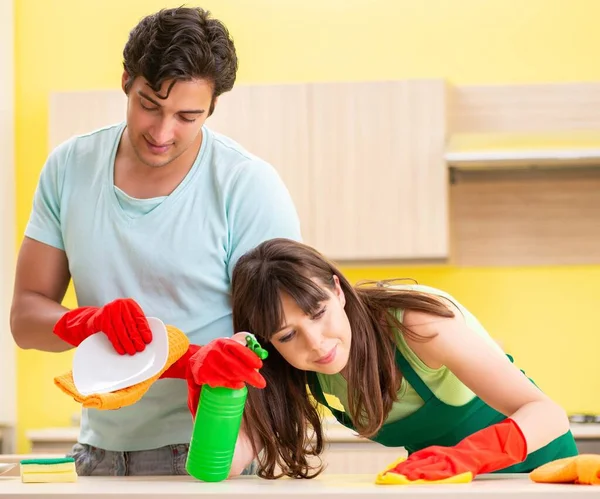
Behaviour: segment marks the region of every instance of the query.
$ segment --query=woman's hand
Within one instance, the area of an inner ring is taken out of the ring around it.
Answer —
[[[207,384],[212,387],[220,386],[238,389],[243,387],[246,382],[257,388],[263,388],[267,385],[264,379],[257,370],[262,367],[262,361],[252,350],[245,346],[245,333],[239,333],[231,338],[221,338],[211,341],[190,358],[190,372],[196,384],[201,385]]]
[[[204,384],[214,387],[220,386],[235,389],[241,388],[247,383],[257,388],[265,388],[266,382],[258,371],[262,366],[262,361],[245,343],[246,333],[238,333],[230,338],[220,338],[212,341],[198,350],[189,360],[188,391],[188,405],[195,419],[201,388]]]
[[[493,472],[524,461],[527,455],[527,444],[524,436],[519,427],[512,419],[508,418],[502,422],[483,429],[467,437],[456,445],[448,447],[438,446],[431,446],[411,454],[408,459],[387,470],[386,473],[393,473],[405,476],[409,480],[413,481],[421,479],[430,481],[441,480],[465,473],[470,472],[473,478],[479,474]]]
[[[406,342],[416,355],[431,369],[438,369],[444,366],[450,371],[469,389],[491,407],[517,424],[526,440],[528,452],[531,453],[543,447],[569,430],[569,422],[565,411],[545,394],[513,364],[499,346],[488,337],[475,331],[468,326],[461,310],[448,301],[448,306],[456,315],[452,318],[440,318],[416,311],[406,311],[404,318],[405,325],[418,334],[432,338],[427,341],[416,341],[407,337]]]

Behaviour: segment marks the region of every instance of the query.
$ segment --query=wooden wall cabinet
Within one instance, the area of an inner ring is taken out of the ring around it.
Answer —
[[[309,175],[310,165],[308,89],[307,85],[240,85],[220,97],[213,115],[205,123],[210,129],[223,134],[238,142],[251,153],[268,162],[276,168],[290,192],[301,220],[303,235],[307,240],[311,240],[313,211],[314,204],[311,179]]]
[[[313,222],[314,244],[332,257],[341,260],[378,260],[443,258],[447,256],[447,175],[443,157],[446,128],[446,87],[444,81],[405,81],[313,84],[310,88],[311,123],[310,128],[311,173],[315,206]]]
[[[287,186],[296,205],[302,225],[304,240],[337,261],[365,261],[443,259],[448,256],[447,170],[444,160],[446,130],[447,90],[444,80],[411,80],[407,81],[237,85],[232,91],[220,96],[215,112],[207,121],[207,126],[239,142],[250,152],[266,160],[277,169]],[[50,148],[74,134],[83,133],[124,119],[126,102],[122,91],[103,91],[54,93],[50,102]]]
[[[462,266],[494,266],[600,264],[600,116],[597,110],[600,103],[600,82],[522,85],[497,85],[453,87],[449,112],[450,130],[446,158],[451,174],[449,193],[451,244],[451,263]]]
[[[76,135],[88,133],[99,128],[126,120],[127,99],[122,90],[99,90],[92,91],[54,92],[50,94],[49,107],[48,146],[50,151],[61,143]]]
[[[220,97],[214,115],[207,120],[207,126],[236,140],[250,152],[268,161],[279,171],[292,196],[301,220],[304,240],[337,261],[371,263],[428,261],[470,266],[600,263],[600,233],[597,229],[600,206],[600,83],[464,86],[450,86],[442,79],[419,80],[239,85]],[[50,104],[50,144],[52,148],[69,136],[120,121],[125,118],[126,98],[120,90],[53,93]]]
[[[321,83],[278,85],[241,85],[221,97],[215,115],[207,122],[210,127],[240,142],[250,151],[267,160],[277,168],[287,185],[296,204],[302,224],[304,240],[337,261],[359,261],[446,258],[448,253],[447,172],[443,156],[446,132],[446,83],[442,80],[412,81]]]

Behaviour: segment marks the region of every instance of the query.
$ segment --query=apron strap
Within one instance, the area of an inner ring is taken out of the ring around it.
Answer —
[[[329,407],[323,393],[319,382],[316,373],[310,371],[306,371],[307,379],[307,384],[313,397],[321,404],[325,406],[329,409]]]
[[[398,349],[396,349],[395,356],[396,364],[405,379],[417,393],[425,402],[435,397],[434,393],[431,390],[402,355]]]
[[[310,371],[306,373],[307,375],[307,384],[313,396],[317,401],[328,409],[341,424],[351,429],[354,429],[350,418],[346,414],[346,413],[333,408],[329,406],[321,388],[318,378],[315,372],[310,372]]]
[[[397,366],[406,380],[423,400],[427,401],[435,397],[431,390],[418,375],[409,363],[402,355],[398,349],[396,349],[395,358]],[[348,420],[344,413],[330,407],[323,393],[316,373],[312,372],[307,372],[307,384],[314,398],[332,412],[337,419],[341,422],[341,419]]]
[[[403,376],[410,385],[424,402],[437,398],[431,390],[408,362],[402,355],[398,349],[396,349],[395,356],[396,364]],[[352,428],[352,424],[350,419],[344,412],[331,408],[327,402],[320,385],[316,373],[312,372],[307,372],[307,384],[314,398],[321,404],[331,411],[338,421],[348,427]],[[513,360],[509,355],[509,359]]]
[[[398,349],[396,349],[395,356],[397,366],[406,380],[423,400],[426,402],[433,398],[437,398],[431,390],[408,362],[402,355]],[[505,354],[512,364],[514,361],[513,356]],[[524,374],[523,370],[521,370]]]

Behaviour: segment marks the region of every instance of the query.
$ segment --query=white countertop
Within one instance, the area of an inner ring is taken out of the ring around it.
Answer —
[[[381,496],[426,499],[460,499],[471,497],[526,499],[533,498],[545,499],[568,498],[573,494],[600,496],[600,486],[538,484],[531,481],[527,475],[482,475],[469,484],[412,486],[375,485],[373,475],[329,475],[310,480],[295,480],[291,479],[267,480],[245,476],[218,483],[203,483],[188,476],[172,477],[79,477],[77,483],[57,484],[40,484],[22,483],[19,477],[0,477],[0,497],[7,499],[20,499],[24,497],[82,499],[118,499],[166,497],[201,497],[205,499],[220,499],[227,498],[262,499],[266,496],[283,496],[287,499],[323,498],[332,499],[346,499],[350,496],[362,499],[377,499]]]
[[[571,423],[570,425],[572,433],[576,439],[600,439],[600,423]]]

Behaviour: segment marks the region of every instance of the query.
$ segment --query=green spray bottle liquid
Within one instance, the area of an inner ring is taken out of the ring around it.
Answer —
[[[229,475],[247,396],[247,389],[245,385],[239,389],[235,389],[224,387],[211,387],[205,384],[202,388],[186,463],[186,471],[195,478],[207,482],[217,482],[225,480]],[[246,345],[263,360],[268,356],[268,352],[264,350],[253,335],[246,334]]]

